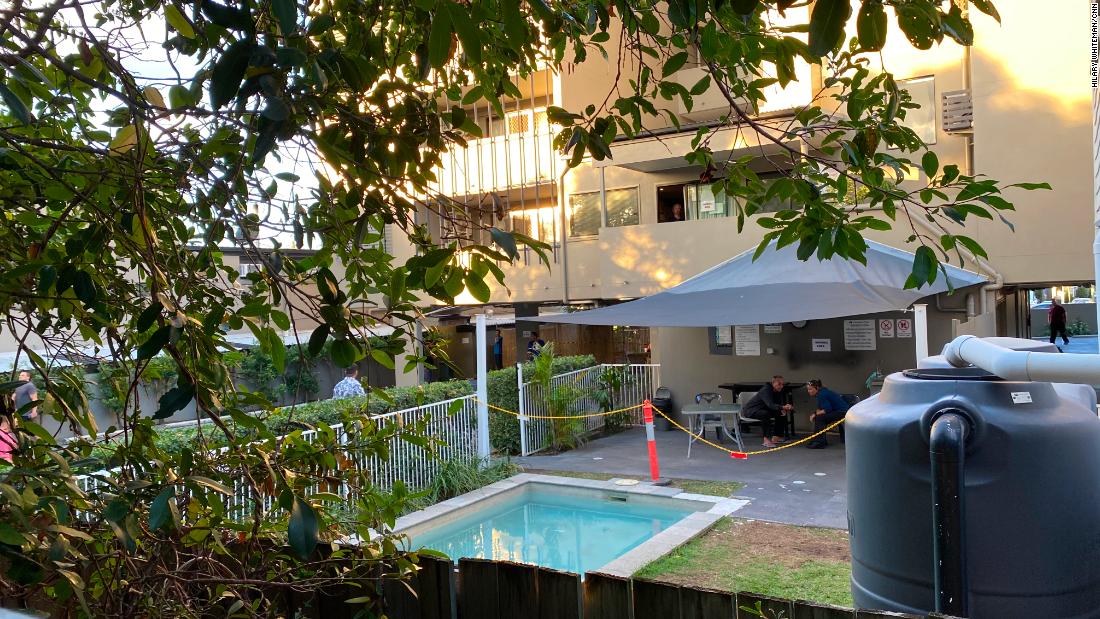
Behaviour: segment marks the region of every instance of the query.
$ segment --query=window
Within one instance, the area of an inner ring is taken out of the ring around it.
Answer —
[[[569,233],[571,237],[596,236],[601,225],[600,198],[599,192],[591,192],[592,193],[572,194],[569,198]]]
[[[632,225],[638,225],[639,219],[638,188],[632,188],[606,190],[607,218],[607,227],[616,227]]]
[[[715,193],[711,183],[702,183],[695,182],[658,187],[658,222],[670,222],[725,217],[731,213],[732,209],[731,199],[722,192]]]
[[[928,76],[898,81],[899,88],[908,91],[912,103],[919,105],[919,108],[905,110],[905,119],[900,123],[911,129],[927,144],[935,144],[937,140],[937,102],[935,92],[934,76]]]
[[[569,195],[569,230],[572,237],[592,236],[597,234],[602,222],[600,192],[589,192]],[[606,191],[607,211],[607,226],[611,228],[639,224],[639,196],[637,187],[613,189]]]
[[[512,231],[521,233],[537,240],[549,243],[557,242],[555,214],[556,210],[553,206],[545,206],[541,207],[533,206],[525,209],[514,209],[509,212]]]

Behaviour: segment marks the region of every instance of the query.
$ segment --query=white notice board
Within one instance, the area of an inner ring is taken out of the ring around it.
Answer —
[[[876,350],[876,340],[875,335],[876,321],[872,319],[863,319],[859,320],[844,320],[844,346],[846,350],[860,350],[871,351]]]
[[[771,324],[764,324],[764,334],[777,334],[782,333],[782,323],[773,323]]]
[[[812,338],[811,343],[811,350],[814,352],[831,352],[831,339],[827,338]]]
[[[739,356],[759,356],[761,353],[761,346],[760,329],[759,325],[738,325],[734,327],[734,336],[735,354]]]

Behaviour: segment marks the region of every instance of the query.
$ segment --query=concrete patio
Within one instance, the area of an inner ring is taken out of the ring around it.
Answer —
[[[687,458],[687,436],[678,430],[656,433],[662,477],[692,479],[736,481],[746,484],[735,496],[752,501],[737,512],[739,517],[802,525],[847,529],[845,463],[844,448],[836,435],[830,435],[828,449],[812,450],[799,446],[768,454],[751,456],[744,460],[730,458],[726,453],[700,443],[693,444],[691,458]],[[515,463],[534,469],[643,476],[648,475],[649,469],[644,428],[634,428],[613,436],[593,440],[580,448],[556,455],[538,455],[514,458]],[[760,434],[748,434],[745,445],[747,451],[760,449]],[[732,443],[722,443],[733,449]]]

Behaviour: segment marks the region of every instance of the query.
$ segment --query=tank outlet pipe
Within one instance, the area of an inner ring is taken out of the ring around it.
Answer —
[[[1006,380],[1072,383],[1092,385],[1100,383],[1100,354],[1068,354],[1011,350],[971,335],[956,337],[945,349],[944,354],[947,361],[955,367],[976,366]]]
[[[935,612],[958,617],[968,617],[967,600],[968,593],[964,528],[965,515],[964,484],[965,444],[969,429],[969,420],[964,416],[949,409],[938,416],[930,428],[930,451],[933,500]]]

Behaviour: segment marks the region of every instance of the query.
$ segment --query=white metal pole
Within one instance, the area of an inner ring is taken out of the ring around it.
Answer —
[[[476,373],[478,406],[477,411],[478,435],[478,454],[483,459],[487,459],[491,452],[489,433],[487,382],[487,349],[486,318],[485,314],[479,314],[475,317],[476,333],[476,343],[477,349],[476,353],[477,367]]]
[[[914,312],[914,329],[916,353],[916,358],[918,363],[929,356],[928,328],[927,321],[927,304],[914,304],[913,308]]]
[[[526,409],[524,388],[523,365],[521,361],[516,364],[517,374],[518,412],[520,439],[521,455],[525,456],[530,454],[528,452],[527,433],[527,426]]]

